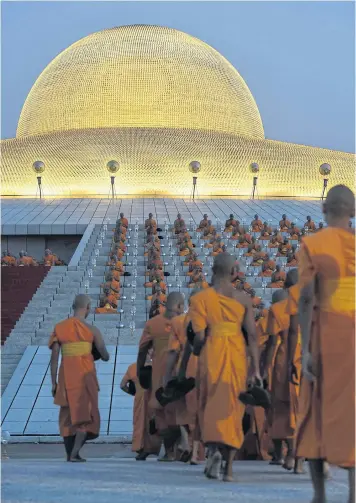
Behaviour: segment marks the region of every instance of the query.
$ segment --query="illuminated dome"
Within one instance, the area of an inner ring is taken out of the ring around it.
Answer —
[[[244,80],[229,62],[214,49],[205,43],[185,33],[164,27],[137,25],[119,27],[94,33],[80,40],[61,53],[49,64],[36,81],[25,102],[18,124],[17,137],[23,137],[58,132],[105,128],[166,128],[211,131],[238,135],[258,139],[264,139],[263,126],[257,106]]]

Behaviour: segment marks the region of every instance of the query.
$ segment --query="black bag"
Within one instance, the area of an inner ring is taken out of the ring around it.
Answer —
[[[140,369],[140,370],[138,374],[139,376],[139,381],[142,388],[147,390],[151,388],[152,384],[152,366],[145,366]]]
[[[94,342],[92,344],[92,351],[91,353],[93,357],[94,361],[100,360],[102,358],[100,353],[97,348]]]
[[[196,334],[195,333],[193,329],[192,322],[190,321],[187,327],[186,332],[187,338],[190,344],[193,345],[194,343],[194,339]]]
[[[128,391],[130,395],[135,396],[136,392],[136,388],[135,383],[131,380],[130,379],[127,383],[127,385]]]

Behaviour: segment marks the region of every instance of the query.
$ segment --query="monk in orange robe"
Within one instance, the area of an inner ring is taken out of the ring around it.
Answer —
[[[109,303],[107,298],[106,297],[102,297],[104,298],[100,299],[99,307],[96,307],[95,312],[95,314],[117,314],[117,309],[115,308]]]
[[[181,233],[186,226],[185,227],[185,222],[180,213],[178,213],[177,218],[174,222],[174,230],[175,234],[177,234]]]
[[[120,283],[120,279],[124,271],[122,270],[121,271],[116,269],[117,268],[113,266],[110,268],[111,276],[112,274],[112,279]],[[123,270],[123,265],[121,262],[122,266],[122,268]],[[121,288],[121,285],[120,286]]]
[[[328,227],[316,234],[304,238],[299,254],[300,288],[300,300],[291,299],[287,309],[291,315],[291,330],[295,332],[292,319],[298,324],[298,313],[302,339],[302,380],[299,403],[299,413],[296,446],[297,455],[308,458],[314,489],[314,502],[326,503],[323,460],[343,467],[349,470],[350,502],[355,501],[355,234],[348,226],[348,222],[355,214],[355,198],[353,192],[345,186],[339,185],[331,188],[322,207]]]
[[[154,269],[150,271],[149,280],[150,281],[145,282],[144,285],[146,287],[152,287],[154,282],[161,283],[159,282],[163,282],[164,278],[164,274],[163,271],[157,268],[154,268]]]
[[[206,214],[203,215],[203,220],[201,220],[198,229],[197,227],[197,232],[202,232],[209,224],[208,215]]]
[[[248,249],[246,253],[243,255],[248,256],[254,256],[257,252],[261,251],[261,247],[257,242],[255,237],[252,237],[251,242],[252,243],[248,245]]]
[[[203,239],[209,239],[212,235],[215,229],[216,228],[212,225],[212,221],[210,220],[209,219],[208,224],[205,228],[203,232]]]
[[[296,252],[296,247],[297,246],[293,245],[290,251],[287,256],[287,260],[286,267],[297,267],[298,263]]]
[[[269,240],[271,235],[273,234],[273,230],[272,229],[268,224],[267,222],[264,222],[263,227],[261,230],[260,240]]]
[[[281,270],[281,266],[276,264],[276,268],[271,277],[271,281],[272,282],[267,285],[269,288],[283,288],[286,277],[286,275],[285,271]]]
[[[126,239],[127,229],[128,228],[120,224],[117,224],[114,230],[114,241],[119,241],[121,238],[124,242]]]
[[[103,290],[103,295],[100,300],[100,305],[102,306],[106,306],[104,305],[109,304],[112,308],[116,310],[118,306],[118,302],[120,298],[120,294],[115,292],[110,289],[110,287],[104,287]]]
[[[268,254],[266,254],[262,266],[262,271],[259,275],[259,276],[264,277],[271,277],[276,268],[276,264],[274,260],[271,260]]]
[[[108,265],[114,265],[112,262],[114,261],[115,263],[124,256],[124,251],[115,245],[113,245],[110,255],[110,263],[109,261]]]
[[[228,218],[225,223],[225,228],[224,232],[232,232],[234,227],[238,224],[237,223],[235,219],[233,214],[230,214],[229,220]]]
[[[153,219],[153,214],[151,213],[149,213],[148,219],[145,220],[145,229],[151,227],[155,229],[157,229],[157,224],[156,220]]]
[[[106,274],[105,278],[106,282],[104,283],[103,288],[110,288],[110,290],[117,294],[120,292],[121,285],[119,280],[115,279],[112,271],[110,271]]]
[[[167,296],[163,293],[160,284],[157,284],[155,288],[155,291],[153,295],[152,296],[151,301],[152,305],[155,301],[159,301],[163,304],[166,304],[167,300]]]
[[[240,236],[238,244],[237,243],[236,248],[246,248],[250,245],[255,242],[255,238],[251,237],[252,236],[248,233],[245,233],[241,236]]]
[[[151,319],[156,316],[162,314],[166,311],[165,303],[157,299],[151,305],[149,312],[149,319]]]
[[[43,259],[44,265],[49,266],[59,265],[59,261],[60,262],[57,256],[58,255],[53,254],[51,250],[50,249],[46,249],[45,251],[45,255]]]
[[[317,230],[316,226],[314,222],[311,218],[311,216],[307,216],[307,219],[304,225],[304,228],[309,232],[315,232]]]
[[[149,404],[150,409],[153,410],[156,426],[158,433],[163,439],[166,453],[163,460],[168,461],[175,461],[174,447],[181,435],[180,429],[177,425],[176,418],[175,404],[170,404],[163,408],[157,400],[155,394],[158,389],[165,384],[164,380],[166,372],[168,343],[172,328],[172,321],[174,317],[183,313],[184,307],[184,299],[182,295],[176,291],[168,295],[165,313],[156,316],[148,321],[145,326],[142,336],[139,343],[139,349],[137,361],[137,373],[139,379],[141,369],[144,367],[148,351],[153,348],[152,371],[152,392]]]
[[[128,219],[125,217],[123,212],[121,212],[120,215],[120,219],[118,221],[120,226],[121,226],[127,229],[129,225]]]
[[[56,405],[60,406],[59,421],[60,434],[63,438],[68,461],[75,462],[81,462],[85,461],[79,454],[80,450],[86,441],[98,437],[100,428],[100,416],[98,404],[98,396],[99,388],[94,361],[92,354],[92,347],[94,343],[103,361],[108,361],[109,357],[100,330],[84,321],[90,312],[90,297],[81,294],[76,296],[73,305],[74,316],[55,325],[54,331],[50,338],[49,345],[51,352],[51,359],[50,363],[52,384],[52,394]],[[60,351],[62,356],[57,383],[57,375],[59,356]]]
[[[192,275],[194,271],[197,267],[203,268],[203,264],[199,259],[198,261],[198,257],[196,253],[195,253],[192,255],[193,259],[187,264],[189,265],[189,269],[187,273],[188,276],[192,276]]]
[[[251,264],[253,266],[261,266],[267,259],[267,253],[263,251],[262,250],[260,245],[259,244],[256,248],[256,252],[253,256],[253,260]]]
[[[237,240],[246,233],[243,227],[241,226],[239,221],[237,221],[236,220],[235,225],[232,229],[232,233],[231,238],[233,240]]]
[[[133,363],[128,368],[121,382],[120,387],[124,392],[131,395],[134,390],[133,427],[132,446],[131,450],[137,453],[136,461],[145,461],[149,455],[159,455],[161,444],[161,440],[158,435],[151,435],[149,432],[150,417],[153,415],[149,409],[149,402],[153,391],[142,388],[137,377],[137,364]],[[151,361],[149,356],[146,361],[146,365],[150,365]]]
[[[259,218],[257,214],[254,217],[254,218],[251,223],[252,228],[252,232],[260,232],[263,228],[263,224],[261,220]]]
[[[270,415],[270,433],[273,440],[275,451],[275,458],[271,463],[283,466],[286,470],[292,470],[296,473],[302,473],[303,460],[295,460],[294,437],[296,428],[299,388],[301,369],[301,342],[297,340],[294,348],[292,362],[294,370],[294,381],[289,383],[290,353],[288,334],[290,317],[286,311],[288,303],[288,292],[297,287],[298,273],[296,269],[288,273],[285,285],[286,290],[279,290],[273,294],[272,299],[273,304],[270,310],[268,321],[267,331],[270,337],[269,346],[269,355],[267,359],[270,365],[272,360],[271,355],[275,354],[274,361],[271,392],[272,404]],[[285,460],[282,459],[282,451],[283,441],[287,446],[287,455]],[[265,374],[271,372],[267,365]]]
[[[301,232],[299,228],[297,227],[296,227],[295,223],[291,223],[291,228],[289,229],[290,239],[295,240],[297,240],[299,237]]]
[[[286,214],[283,214],[282,216],[282,220],[280,220],[279,225],[280,229],[282,232],[286,232],[290,229],[291,225],[291,223],[287,218]]]
[[[207,248],[209,248],[213,247],[214,243],[215,243],[218,241],[220,241],[221,237],[217,232],[216,229],[214,229],[211,234],[211,236],[208,243],[205,244],[206,249]]]
[[[179,254],[181,256],[185,256],[189,254],[191,249],[193,248],[193,244],[191,240],[187,238],[186,237],[182,245],[180,246],[179,251],[180,249]]]
[[[160,257],[160,253],[156,250],[149,254],[149,256],[147,266],[147,267],[149,270],[154,269],[163,269],[163,262]]]
[[[23,251],[22,250],[19,254],[19,258],[17,262],[17,265],[20,266],[36,266],[38,265],[36,261],[33,258],[33,257],[27,255],[27,252]]]
[[[287,238],[282,241],[284,242],[280,244],[278,248],[277,256],[280,256],[287,257],[287,256],[291,249],[291,244],[290,246],[289,242]]]
[[[219,479],[223,455],[225,459],[224,481],[233,481],[232,466],[236,451],[243,443],[242,420],[245,408],[238,398],[240,393],[246,389],[247,381],[247,369],[246,346],[242,328],[247,332],[252,363],[251,380],[260,379],[259,370],[259,360],[256,330],[251,302],[245,294],[234,289],[231,282],[236,275],[235,257],[224,253],[215,258],[213,269],[213,287],[198,293],[192,298],[189,313],[195,334],[194,343],[194,354],[199,356],[199,419],[204,444],[209,447],[209,457],[206,468],[206,477]]]
[[[8,251],[4,251],[2,254],[1,265],[6,266],[15,266],[16,264],[16,258]]]
[[[188,287],[191,288],[206,288],[207,284],[204,273],[203,272],[202,267],[198,266],[197,265],[194,271],[190,278],[190,282],[188,283]]]
[[[180,233],[178,235],[177,242],[177,246],[183,244],[186,238],[189,240],[191,239],[191,237],[189,233],[186,229],[187,228],[182,228]]]
[[[211,254],[213,256],[217,256],[219,254],[224,252],[225,250],[225,245],[222,245],[221,242],[215,242],[212,249]]]

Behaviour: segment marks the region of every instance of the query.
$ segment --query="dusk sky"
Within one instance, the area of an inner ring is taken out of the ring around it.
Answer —
[[[96,31],[116,26],[134,24],[154,24],[179,29],[204,41],[220,52],[237,69],[248,85],[257,103],[264,125],[266,138],[351,152],[355,152],[355,47],[354,2],[108,2],[6,2],[2,3],[2,118],[2,138],[15,138],[18,119],[25,100],[35,80],[55,56],[79,39]]]

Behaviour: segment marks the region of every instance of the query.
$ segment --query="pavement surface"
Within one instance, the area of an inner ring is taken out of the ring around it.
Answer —
[[[10,458],[2,461],[2,502],[7,503],[33,502],[42,503],[55,503],[59,502],[72,503],[141,503],[145,502],[194,503],[201,501],[205,503],[229,502],[240,503],[272,502],[309,503],[313,497],[310,479],[307,474],[299,476],[289,473],[278,467],[269,466],[267,462],[253,461],[239,461],[234,464],[236,483],[227,483],[205,479],[202,466],[191,466],[180,463],[159,463],[155,458],[149,459],[145,462],[136,462],[128,446],[110,445],[106,446],[88,445],[82,450],[82,455],[87,457],[87,462],[82,464],[66,463],[63,459],[63,447],[59,445],[54,446],[32,445],[22,446],[8,445],[6,447]],[[347,472],[332,467],[332,480],[327,482],[328,503],[347,503]]]

